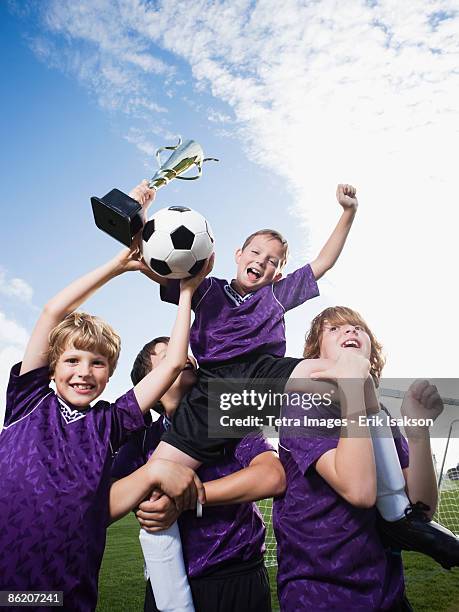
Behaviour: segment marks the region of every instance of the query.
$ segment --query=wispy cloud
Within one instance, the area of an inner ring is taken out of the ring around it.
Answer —
[[[20,348],[24,347],[28,339],[28,335],[24,327],[13,320],[6,317],[4,313],[0,311],[0,343],[5,344],[10,344]]]
[[[445,113],[457,116],[450,93],[459,83],[456,55],[458,50],[457,27],[459,20],[456,3],[444,0],[398,3],[393,0],[339,4],[332,0],[306,4],[295,0],[285,2],[280,16],[275,0],[226,2],[204,1],[188,3],[186,11],[179,0],[169,0],[152,4],[140,0],[54,1],[45,3],[44,21],[51,32],[61,35],[59,46],[67,40],[68,67],[95,90],[110,90],[110,100],[100,99],[104,106],[138,110],[162,85],[162,81],[148,82],[143,73],[159,74],[166,81],[174,71],[174,56],[186,61],[191,67],[196,87],[207,89],[234,109],[236,119],[243,127],[251,158],[285,175],[292,187],[304,189],[304,163],[323,163],[323,157],[335,168],[341,164],[343,146],[372,137],[387,140],[387,133],[405,135],[410,131],[444,121]],[[228,121],[228,113],[209,112],[209,121]],[[285,145],[294,147],[288,164],[284,163]],[[161,105],[151,102],[149,110],[161,112],[166,109]],[[170,54],[168,63],[164,62],[165,51]],[[399,137],[393,149],[401,149]]]
[[[21,360],[29,335],[25,327],[14,318],[0,310],[0,431],[2,427],[5,407],[5,397],[9,374],[10,369],[14,363]],[[7,301],[13,306],[17,306],[21,304],[29,310],[36,310],[36,308],[32,303],[33,293],[33,289],[27,282],[20,278],[15,277],[11,277],[5,269],[0,268],[0,295],[7,298]]]
[[[96,98],[102,108],[112,111],[120,111],[136,118],[146,118],[149,112],[164,113],[167,109],[151,98],[150,78],[162,77],[166,82],[172,78],[175,71],[174,66],[164,61],[151,49],[152,40],[139,35],[136,30],[130,31],[131,20],[129,2],[115,2],[100,0],[93,2],[63,2],[50,0],[36,5],[43,28],[41,33],[30,38],[30,45],[38,57],[49,65],[77,77],[80,82],[87,87]]]
[[[33,289],[27,282],[20,278],[9,278],[5,270],[0,268],[0,294],[13,298],[25,303],[30,304],[33,296]]]
[[[0,411],[0,431],[2,429],[5,407],[5,401],[6,391],[10,370],[13,364],[21,360],[28,338],[28,334],[24,327],[13,320],[8,318],[4,313],[0,311]]]
[[[208,120],[217,127],[233,114],[236,133],[249,158],[282,178],[294,201],[293,212],[305,223],[314,218],[311,248],[315,252],[338,212],[333,205],[335,182],[357,182],[362,206],[350,246],[337,275],[329,275],[328,297],[353,304],[381,320],[392,321],[415,316],[419,325],[426,315],[441,317],[435,286],[449,286],[455,242],[455,148],[450,145],[459,130],[459,111],[454,103],[459,86],[459,8],[456,0],[419,0],[415,1],[371,0],[350,2],[285,0],[281,12],[275,0],[189,1],[165,0],[152,3],[139,0],[51,0],[40,4],[48,32],[36,44],[36,52],[51,61],[55,55],[46,46],[57,40],[68,69],[94,92],[109,91],[98,98],[102,106],[142,116],[144,110],[138,100],[148,100],[162,108],[160,93],[172,96],[181,78],[179,65],[188,65],[196,92],[209,93],[229,111],[208,111]],[[400,361],[422,368],[424,355],[417,336],[398,324],[381,326],[388,346],[398,345],[401,332],[420,350],[400,352]],[[148,153],[152,145],[131,133],[129,139]],[[373,297],[381,292],[386,296],[379,306]],[[352,284],[342,271],[352,270]],[[190,96],[188,88],[181,100]]]

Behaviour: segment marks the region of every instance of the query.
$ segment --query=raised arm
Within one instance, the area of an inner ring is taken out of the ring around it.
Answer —
[[[136,241],[130,249],[125,249],[107,263],[99,267],[73,282],[55,296],[45,305],[32,333],[25,351],[20,372],[22,374],[37,368],[47,365],[48,340],[50,332],[57,325],[69,314],[76,309],[96,291],[111,279],[126,271],[139,270],[149,275],[149,268],[140,260],[141,256],[138,241]],[[130,196],[139,201],[145,211],[154,198],[155,192],[147,187],[145,180],[130,192]]]
[[[20,373],[23,374],[34,369],[47,365],[48,340],[50,332],[57,325],[69,314],[76,309],[96,291],[111,279],[129,270],[142,270],[145,266],[139,259],[139,254],[137,248],[125,249],[108,262],[76,280],[61,291],[46,304],[35,326],[25,351]]]
[[[187,361],[191,315],[191,303],[194,292],[207,274],[211,271],[213,264],[213,255],[199,274],[193,278],[182,280],[178,308],[175,322],[168,345],[168,349],[165,357],[160,364],[156,367],[133,388],[137,401],[142,412],[147,412],[159,400],[172,384],[185,366]]]
[[[336,196],[339,203],[343,208],[343,212],[337,224],[332,233],[316,258],[310,264],[316,280],[322,277],[336,262],[344,246],[355,216],[358,205],[355,186],[345,184],[339,184],[337,188]]]
[[[407,493],[412,504],[420,501],[427,505],[430,509],[427,513],[430,519],[434,515],[437,505],[438,495],[435,470],[433,466],[429,427],[421,425],[405,427],[409,448],[409,467],[404,470],[407,487]],[[443,410],[443,402],[436,387],[425,380],[418,380],[412,384],[406,393],[402,404],[401,415],[411,419],[436,419]]]

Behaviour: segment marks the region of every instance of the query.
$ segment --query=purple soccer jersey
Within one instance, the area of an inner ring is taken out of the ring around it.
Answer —
[[[339,439],[339,428],[325,432],[309,430],[300,435],[296,428],[281,428],[279,452],[287,477],[287,490],[285,496],[274,501],[273,509],[273,524],[278,545],[278,591],[281,610],[315,610],[366,611],[389,610],[401,600],[404,592],[404,582],[401,555],[385,551],[375,526],[376,510],[354,507],[341,497],[316,471],[315,462],[326,452],[337,447]],[[288,406],[283,409],[283,417],[303,419],[305,414],[310,418],[340,417],[340,410],[335,406],[313,408],[307,412],[297,407]],[[406,441],[397,430],[395,437],[396,446],[402,468],[408,467],[408,450]]]
[[[64,592],[64,608],[73,611],[90,611],[96,608],[98,574],[104,549],[108,516],[108,497],[112,456],[126,438],[126,434],[144,427],[144,420],[132,389],[113,404],[103,401],[82,412],[59,399],[49,386],[48,367],[43,367],[19,376],[20,363],[12,368],[7,394],[5,425],[0,437],[0,590],[56,590]]]
[[[284,316],[285,312],[320,294],[311,268],[309,264],[291,273],[277,283],[268,285],[254,292],[242,297],[233,289],[228,281],[212,277],[204,279],[194,294],[192,304],[195,314],[195,319],[191,329],[190,342],[193,353],[200,365],[220,362],[255,352],[281,357],[285,355],[286,345]],[[169,280],[167,286],[161,286],[161,299],[178,305],[179,293],[179,281]]]
[[[261,557],[265,549],[264,543],[265,527],[257,506],[252,502],[218,506],[204,507],[202,518],[197,518],[192,511],[184,512],[178,519],[187,574],[193,578],[198,578],[226,563],[235,563]],[[203,482],[217,479],[228,475],[247,467],[256,456],[274,448],[259,434],[248,436],[234,444],[228,445],[224,460],[216,464],[202,466],[196,471]],[[145,431],[132,435],[115,458],[111,476],[118,479],[128,475],[143,465],[159,443],[164,432],[163,416]]]

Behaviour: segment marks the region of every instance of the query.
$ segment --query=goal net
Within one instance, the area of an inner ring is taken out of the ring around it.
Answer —
[[[436,462],[439,490],[439,498],[437,512],[434,519],[459,536],[459,453],[458,449],[459,431],[459,418],[451,422],[448,436],[441,461]],[[263,517],[266,527],[266,544],[265,563],[267,567],[277,565],[276,544],[272,522],[272,498],[256,502]],[[400,404],[404,391],[389,389],[381,389],[385,405],[389,405]],[[444,398],[447,405],[459,406],[459,400]],[[270,442],[277,448],[277,440],[270,438]]]
[[[459,536],[459,453],[457,443],[459,436],[459,418],[451,422],[448,437],[446,442],[438,476],[439,499],[436,520]]]

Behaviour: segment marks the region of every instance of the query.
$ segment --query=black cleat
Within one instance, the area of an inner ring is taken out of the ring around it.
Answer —
[[[386,521],[378,514],[377,528],[384,545],[408,551],[414,551],[429,556],[446,569],[459,566],[459,539],[449,530],[428,518],[426,512],[431,508],[422,502],[417,502],[408,507],[405,511],[405,517],[394,522]]]

